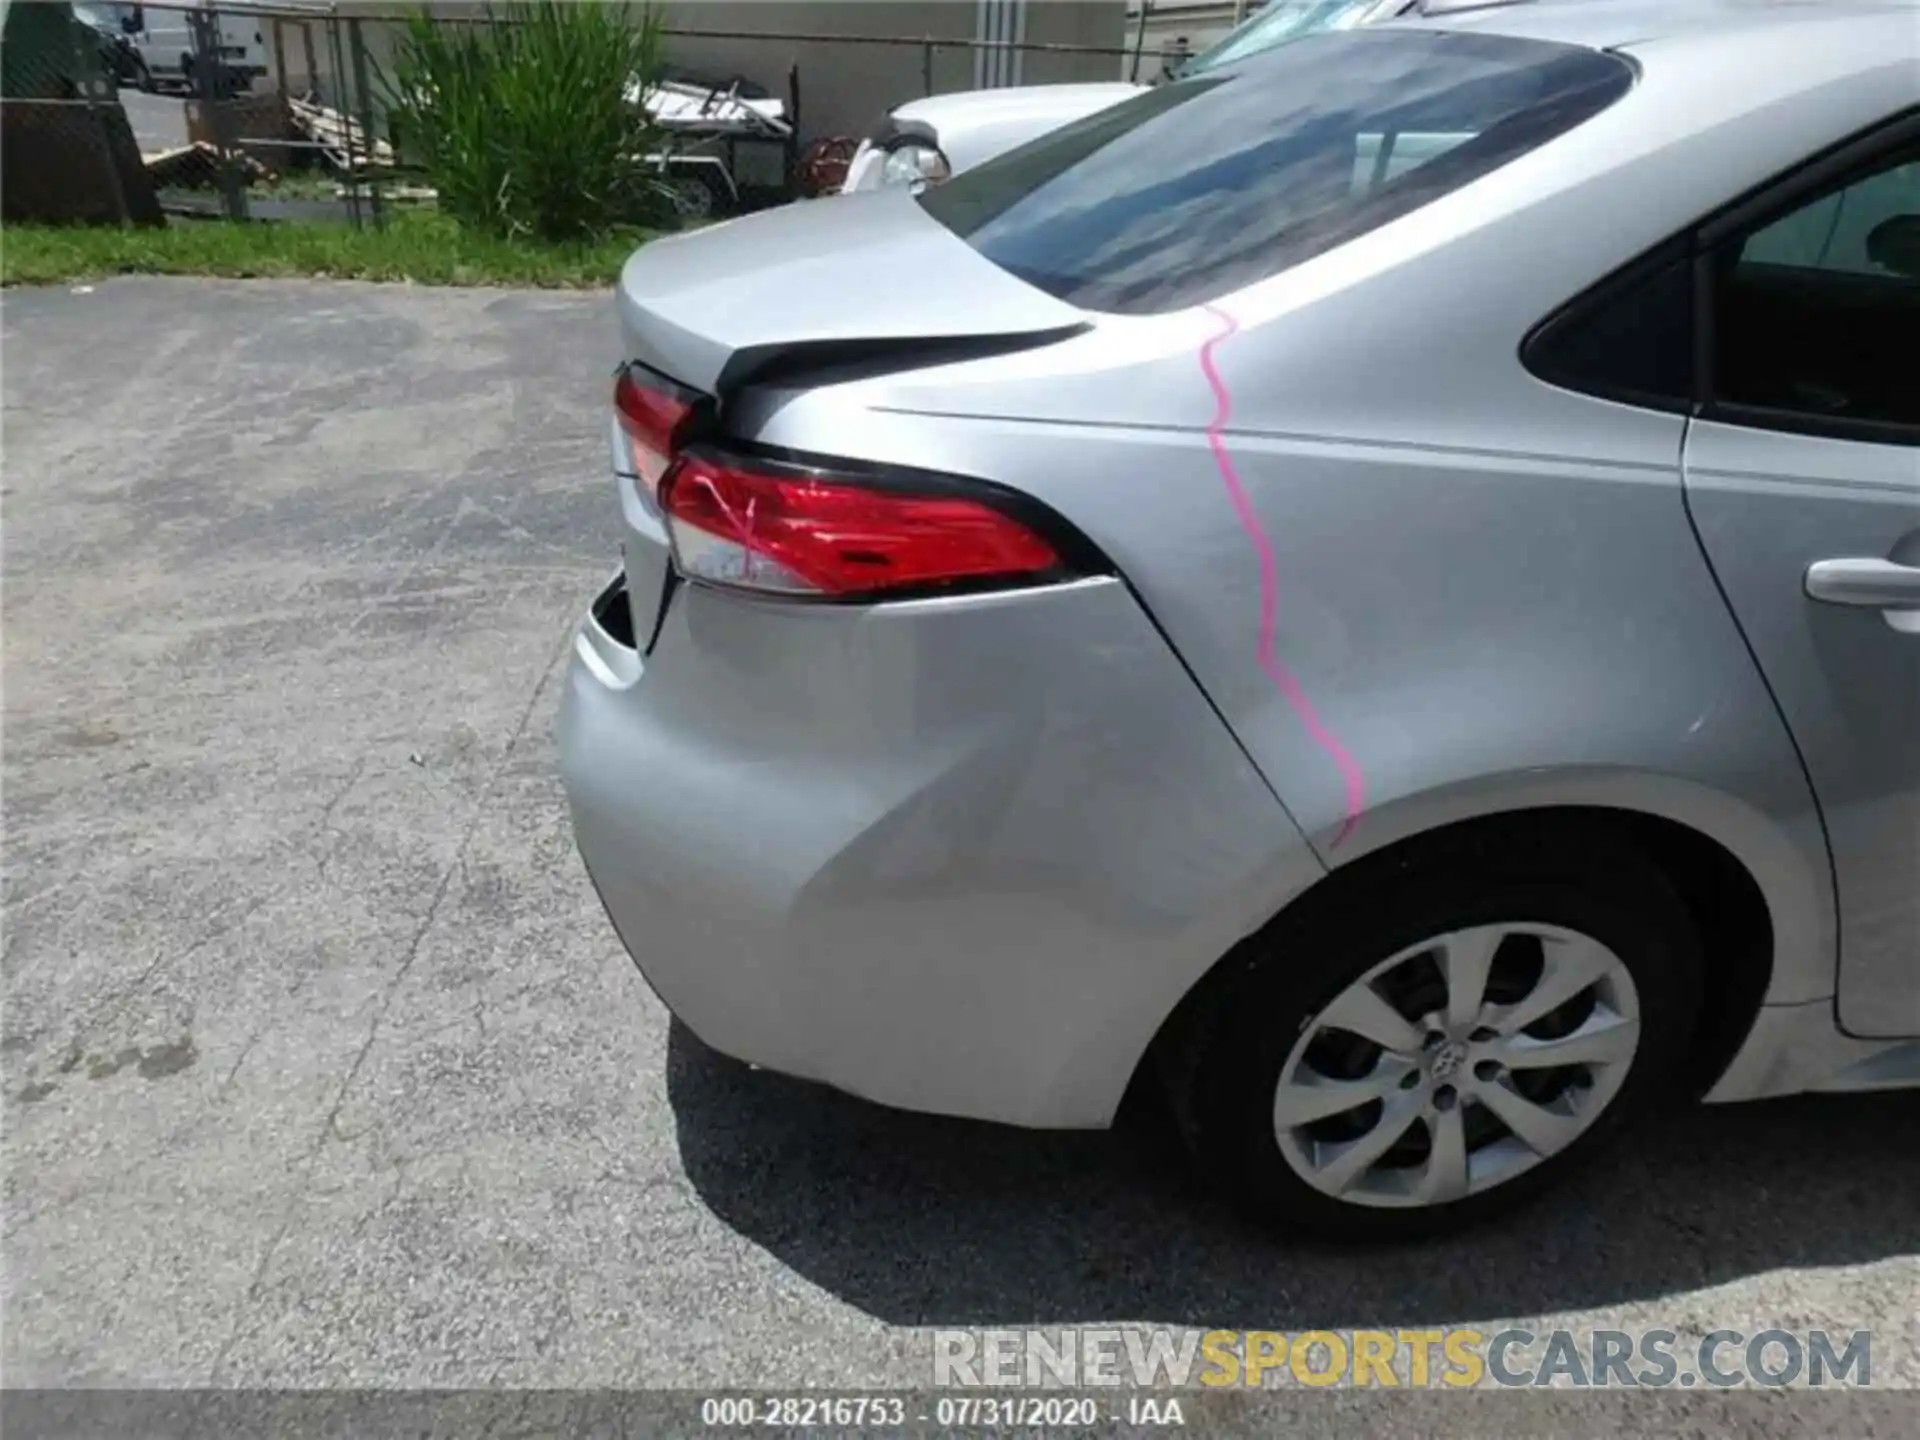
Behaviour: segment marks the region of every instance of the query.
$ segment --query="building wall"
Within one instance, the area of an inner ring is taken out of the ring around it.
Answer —
[[[1097,59],[1087,55],[1018,48],[1023,44],[1091,46],[1113,50],[1125,47],[1124,11],[1112,4],[1063,3],[1055,0],[977,0],[974,37],[984,44],[973,51],[971,88],[986,88],[1113,78],[1116,62],[1124,63],[1124,57]]]
[[[1140,78],[1149,79],[1160,71],[1162,63],[1206,49],[1233,28],[1238,19],[1261,8],[1261,0],[1251,0],[1240,6],[1229,0],[1152,0],[1147,4],[1144,31],[1141,26],[1140,0],[1129,0],[1125,22],[1129,47],[1138,43],[1143,55]]]
[[[680,35],[669,39],[669,53],[680,63],[725,74],[740,73],[785,97],[789,65],[799,66],[803,141],[826,134],[860,134],[889,107],[909,99],[977,87],[975,53],[969,45],[950,43],[983,37],[980,0],[783,0],[783,4],[734,0],[676,0],[661,7],[667,26],[677,29],[755,32],[780,36],[772,41]],[[1010,23],[1028,42],[1120,48],[1124,34],[1124,0],[1026,0]],[[1002,71],[1002,83],[1044,83],[1115,78],[1121,63],[1118,56],[1025,53],[1010,76]],[[920,43],[888,45],[805,40],[803,34],[909,39]]]
[[[723,77],[742,76],[787,99],[789,66],[798,66],[801,91],[801,140],[836,134],[859,135],[890,107],[918,96],[976,88],[975,51],[965,43],[983,35],[981,0],[666,0],[658,8],[669,30],[719,33],[670,35],[666,50],[674,62]],[[1027,0],[1017,7],[998,2],[1017,14],[1012,29],[1028,42],[1120,49],[1128,39],[1124,0]],[[1003,83],[1053,83],[1120,78],[1128,66],[1121,56],[1030,52],[996,77]],[[318,75],[307,77],[305,38],[297,21],[280,25],[286,73],[281,83],[296,94],[312,88],[331,104],[345,87],[336,84],[323,22],[310,25]],[[367,56],[377,69],[392,52],[395,26],[370,19],[361,26]],[[395,0],[340,0],[338,13],[394,14]],[[435,14],[472,16],[485,6],[460,0],[437,0],[426,7]],[[848,37],[839,41],[801,38],[807,35]],[[895,38],[904,44],[853,43]]]
[[[785,99],[790,66],[799,68],[802,141],[824,134],[859,134],[890,105],[927,92],[929,75],[934,92],[970,84],[971,56],[959,46],[887,45],[802,39],[803,34],[869,38],[918,37],[952,41],[972,38],[977,8],[973,0],[925,0],[921,3],[896,3],[891,0],[809,0],[805,3],[741,3],[737,0],[676,0],[661,7],[664,24],[671,30],[726,31],[775,35],[776,39],[749,39],[704,35],[671,35],[667,53],[678,63],[724,75],[741,74]]]
[[[1093,4],[1085,0],[1028,0],[1025,38],[1030,42],[1097,47],[1119,51],[1131,45],[1133,36],[1127,27],[1124,0]],[[1123,56],[1060,55],[1029,51],[1024,56],[1021,83],[1058,83],[1123,79],[1131,61]]]

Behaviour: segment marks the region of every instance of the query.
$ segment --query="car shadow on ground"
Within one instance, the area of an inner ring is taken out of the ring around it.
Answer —
[[[1243,1222],[1196,1186],[1168,1129],[1146,1117],[1104,1134],[1037,1132],[900,1113],[724,1059],[676,1023],[670,1036],[667,1080],[685,1172],[718,1217],[816,1284],[873,1316],[898,1325],[1051,1325],[1134,1322],[1284,1330],[1453,1323],[1620,1304],[1707,1287],[1778,1267],[1851,1265],[1919,1251],[1920,1093],[1808,1098],[1725,1107],[1679,1107],[1562,1189],[1519,1215],[1441,1242],[1357,1250],[1268,1235]]]

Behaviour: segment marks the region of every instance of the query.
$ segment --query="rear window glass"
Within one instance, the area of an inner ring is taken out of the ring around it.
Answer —
[[[1047,293],[1088,310],[1156,314],[1191,306],[1276,273],[1443,196],[1563,133],[1610,105],[1632,86],[1633,70],[1616,56],[1583,48],[1495,36],[1423,30],[1363,30],[1307,37],[1237,67],[1167,84],[1028,143],[920,195],[926,210],[994,263]]]
[[[1175,74],[1190,75],[1225,67],[1305,35],[1330,30],[1350,28],[1363,22],[1378,5],[1380,0],[1272,0],[1261,12],[1212,46],[1176,68]]]

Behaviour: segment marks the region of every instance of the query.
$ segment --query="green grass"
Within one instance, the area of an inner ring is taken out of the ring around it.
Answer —
[[[175,221],[163,230],[11,225],[0,228],[0,285],[67,283],[126,273],[253,278],[322,277],[448,285],[590,288],[613,285],[622,263],[649,233],[634,231],[593,241],[550,243],[477,234],[434,212],[392,214],[385,230],[359,229],[340,223]]]
[[[622,223],[655,224],[673,211],[658,174],[633,160],[658,148],[659,138],[646,108],[626,100],[628,84],[658,75],[662,59],[660,20],[652,5],[562,3],[558,0],[512,0],[486,12],[494,24],[446,25],[420,8],[401,29],[380,83],[392,137],[438,192],[439,208],[473,228],[507,237],[575,242]]]

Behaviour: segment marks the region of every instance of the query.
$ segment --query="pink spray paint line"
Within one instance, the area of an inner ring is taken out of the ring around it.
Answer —
[[[1254,509],[1222,435],[1231,418],[1231,399],[1213,358],[1215,347],[1238,332],[1238,322],[1223,310],[1209,304],[1203,308],[1223,325],[1220,331],[1201,345],[1199,363],[1216,402],[1216,412],[1204,433],[1235,512],[1256,553],[1259,569],[1259,626],[1255,662],[1282,695],[1316,745],[1328,755],[1341,775],[1345,794],[1345,817],[1329,848],[1338,848],[1356,826],[1365,804],[1365,777],[1351,754],[1323,722],[1298,679],[1277,656],[1276,645],[1279,581],[1277,555]]]

